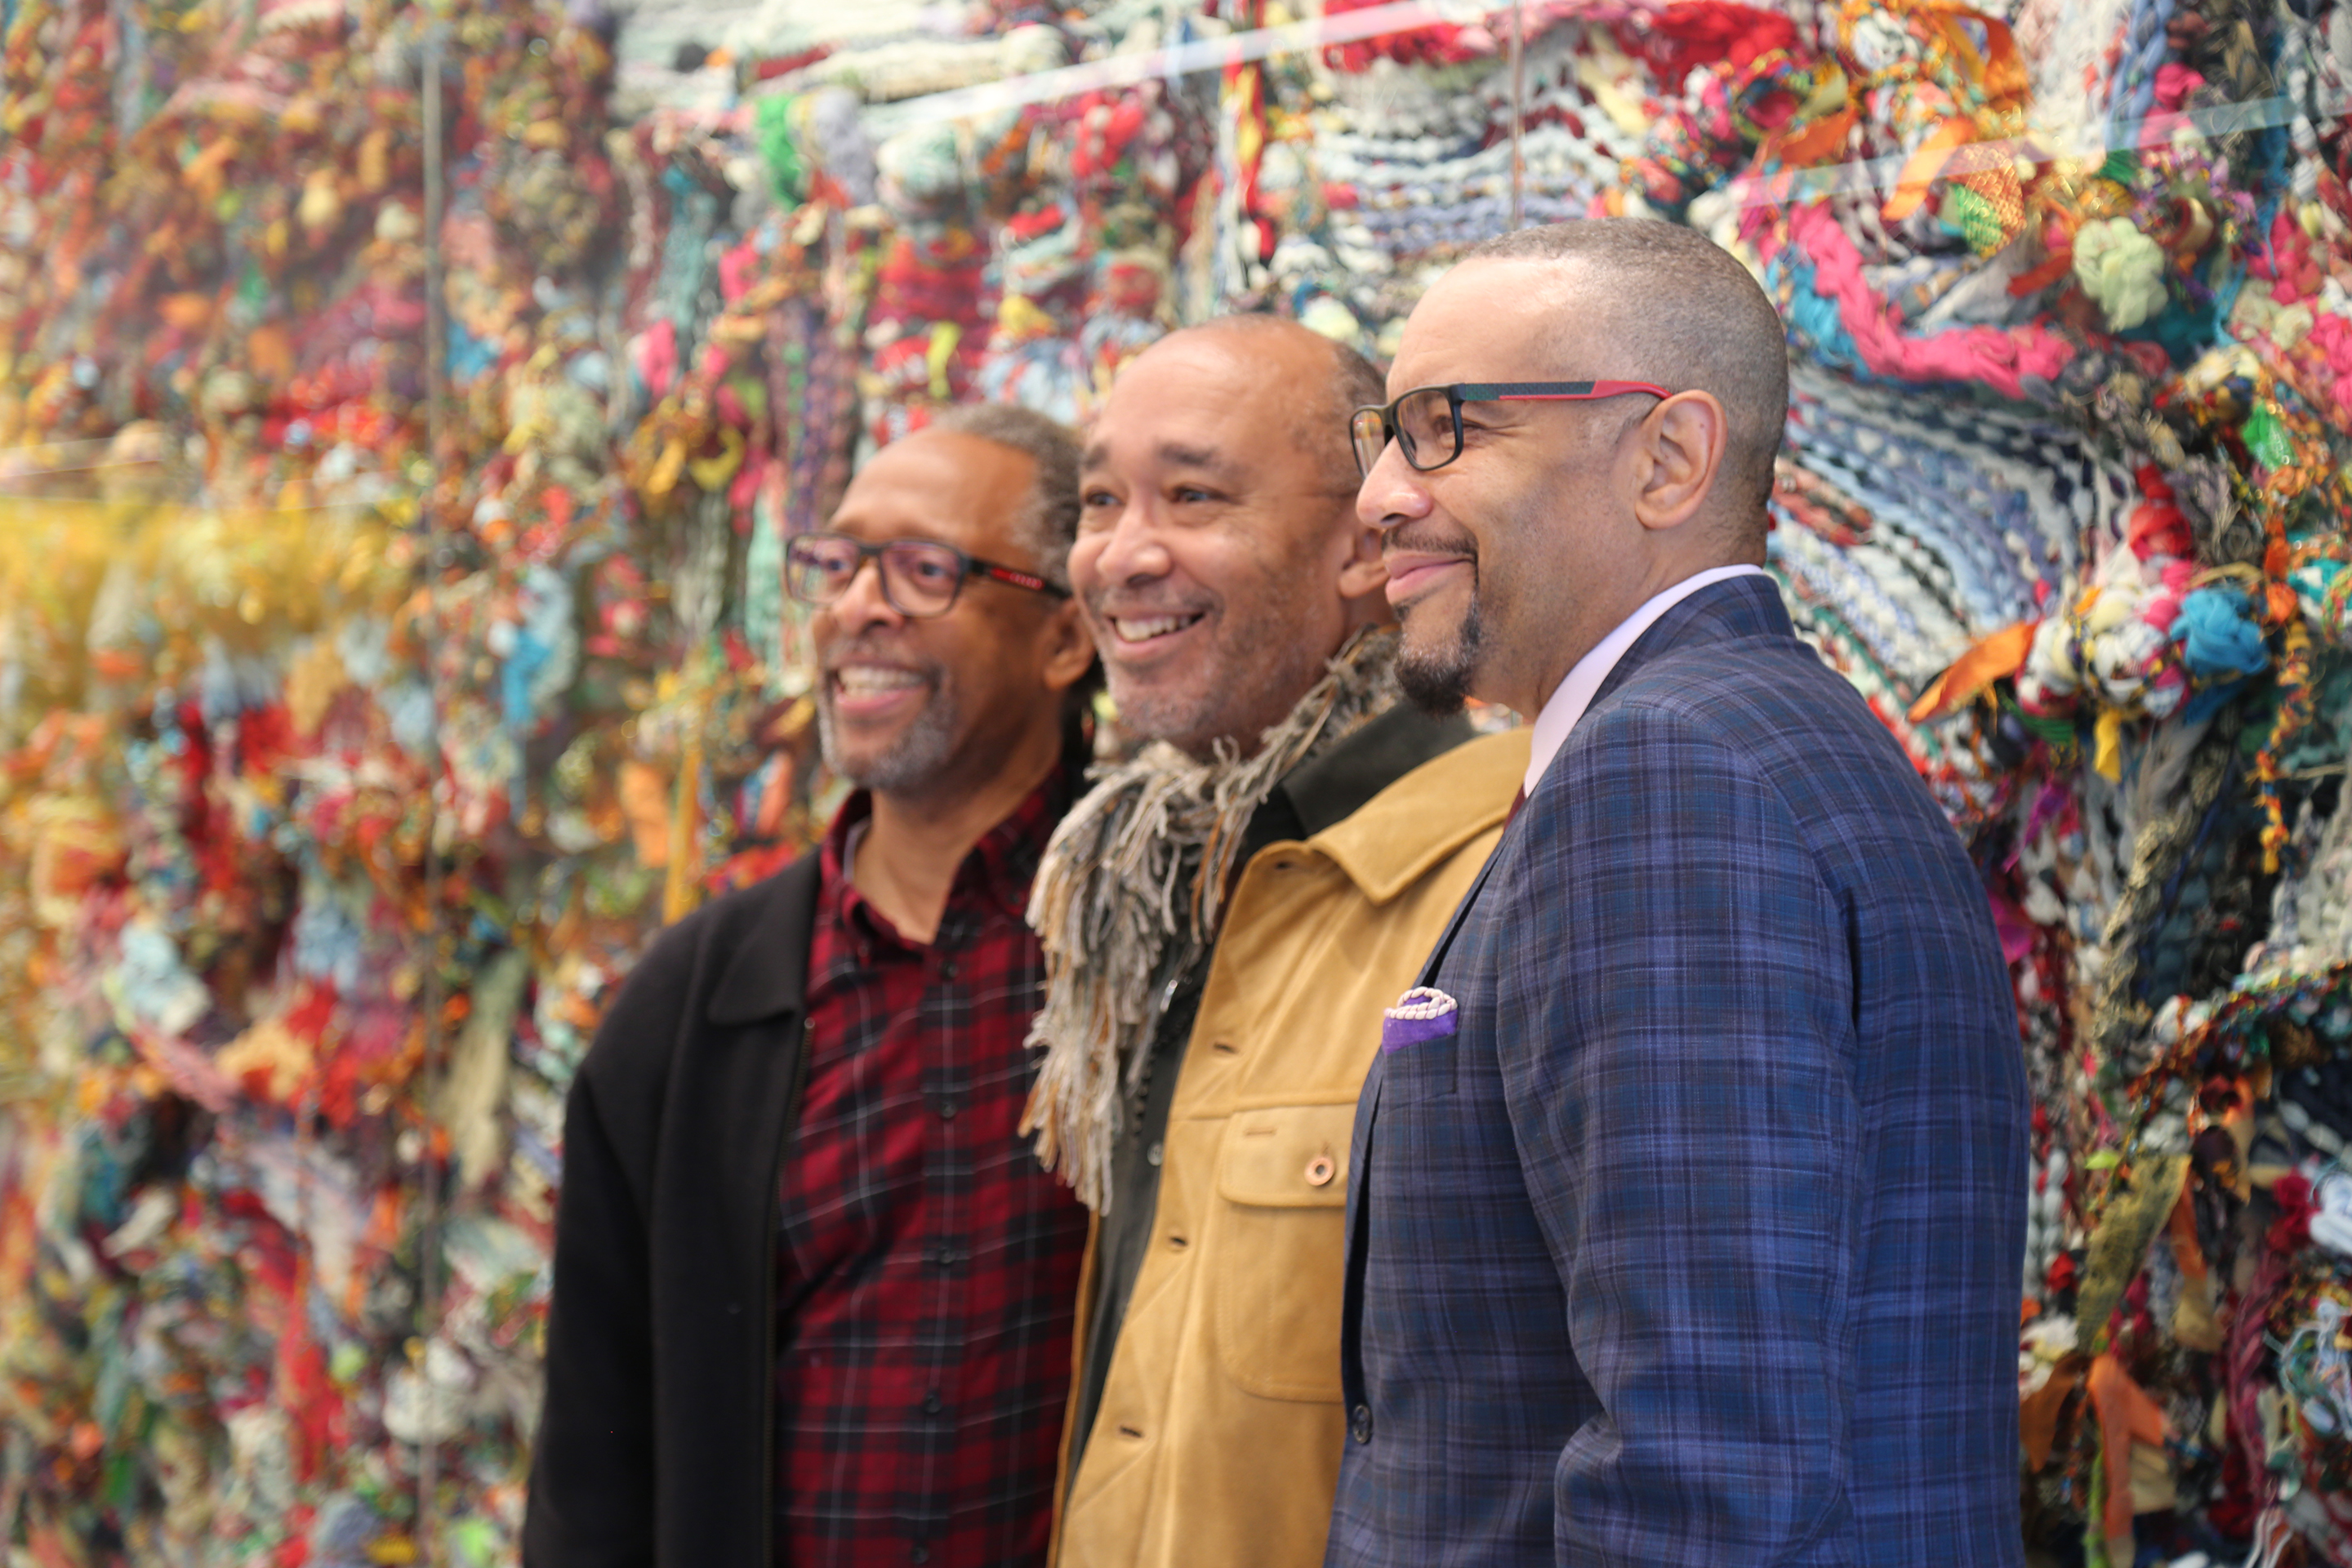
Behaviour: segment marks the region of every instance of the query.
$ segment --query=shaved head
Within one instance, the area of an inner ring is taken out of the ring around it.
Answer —
[[[1562,223],[1524,229],[1483,242],[1464,255],[1464,265],[1486,261],[1554,264],[1575,276],[1578,321],[1557,322],[1562,350],[1583,359],[1597,338],[1609,345],[1606,367],[1577,366],[1574,374],[1649,381],[1675,389],[1714,393],[1730,419],[1729,440],[1720,481],[1726,522],[1760,542],[1772,481],[1773,463],[1783,438],[1789,398],[1785,331],[1779,314],[1758,283],[1736,258],[1695,230],[1659,221],[1597,220]]]
[[[1245,351],[1281,345],[1289,351],[1284,357],[1320,362],[1320,374],[1286,398],[1291,438],[1302,451],[1312,454],[1335,490],[1352,492],[1360,478],[1347,428],[1354,409],[1386,401],[1381,375],[1372,364],[1353,349],[1288,319],[1260,313],[1223,316],[1171,335],[1200,334],[1237,338]]]

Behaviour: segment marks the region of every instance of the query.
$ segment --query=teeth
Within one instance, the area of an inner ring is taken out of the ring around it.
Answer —
[[[912,688],[922,684],[922,678],[915,672],[882,667],[850,666],[836,669],[834,678],[842,693],[852,698],[877,695],[887,692]]]
[[[1181,630],[1200,618],[1197,615],[1143,618],[1112,618],[1113,629],[1122,640],[1130,643],[1140,642]]]

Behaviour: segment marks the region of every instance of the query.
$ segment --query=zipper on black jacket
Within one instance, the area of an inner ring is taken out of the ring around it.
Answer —
[[[812,1047],[813,1019],[807,1015],[805,996],[797,1037],[787,1048],[791,1051],[780,1123],[766,1176],[761,1232],[765,1251],[759,1326],[763,1350],[757,1362],[763,1367],[761,1409],[761,1554],[758,1568],[776,1568],[774,1547],[774,1432],[777,1370],[774,1342],[778,1328],[774,1321],[775,1275],[781,1262],[779,1235],[780,1186],[782,1157],[796,1131],[797,1110]]]

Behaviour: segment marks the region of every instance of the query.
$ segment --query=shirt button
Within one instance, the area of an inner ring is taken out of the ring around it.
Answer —
[[[953,1120],[957,1114],[958,1110],[955,1100],[942,1098],[938,1103],[937,1113],[943,1120]]]
[[[1368,1405],[1359,1404],[1351,1414],[1349,1432],[1354,1441],[1360,1444],[1368,1444],[1371,1434],[1371,1414]]]
[[[944,978],[950,980],[956,979],[959,974],[959,966],[955,960],[948,960],[941,964],[941,973]]]
[[[1146,1157],[1150,1166],[1158,1167],[1163,1163],[1163,1145],[1160,1142],[1154,1142],[1148,1151]]]
[[[913,1546],[910,1552],[910,1561],[918,1564],[926,1563],[929,1559],[929,1553],[927,1546],[919,1543]]]
[[[940,1414],[943,1409],[943,1402],[938,1391],[934,1390],[927,1394],[922,1407],[926,1414],[935,1415]]]

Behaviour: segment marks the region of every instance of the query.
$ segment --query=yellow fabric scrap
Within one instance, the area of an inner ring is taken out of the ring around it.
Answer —
[[[2120,782],[2122,772],[2121,738],[2126,720],[2123,710],[2110,708],[2103,711],[2095,725],[2094,766],[2098,774],[2112,783]]]

